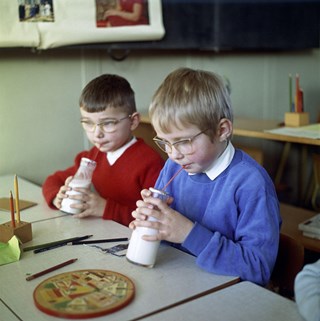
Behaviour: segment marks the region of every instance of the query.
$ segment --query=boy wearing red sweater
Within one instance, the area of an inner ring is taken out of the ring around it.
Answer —
[[[71,206],[81,210],[81,214],[75,214],[74,217],[83,218],[89,216],[99,216],[105,219],[110,219],[127,226],[132,220],[131,212],[136,208],[136,202],[140,197],[140,190],[153,186],[164,164],[162,157],[150,147],[140,138],[134,137],[132,133],[139,124],[140,116],[136,109],[134,93],[127,80],[117,75],[106,74],[91,80],[83,90],[79,100],[81,117],[81,123],[89,140],[94,145],[89,151],[83,151],[76,156],[73,166],[66,169],[57,171],[46,179],[42,187],[43,194],[48,205],[52,208],[60,209],[62,200],[67,197],[78,199],[80,203]],[[89,188],[74,188],[82,194],[69,196],[65,193],[72,189],[68,185],[79,167],[82,156],[97,161],[92,180],[93,190]]]

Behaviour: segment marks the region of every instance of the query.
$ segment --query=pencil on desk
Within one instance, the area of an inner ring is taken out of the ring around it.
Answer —
[[[18,182],[17,175],[15,175],[14,178],[14,182],[15,198],[16,210],[17,218],[17,222],[19,225],[20,221],[20,212],[19,197],[19,193]]]
[[[94,235],[84,235],[86,236],[78,237],[74,237],[52,242],[36,245],[24,248],[23,249],[24,252],[44,248],[50,247],[61,244],[66,244],[75,241],[79,241],[87,239],[93,236]]]
[[[292,76],[293,75],[289,74],[289,112],[295,111],[293,110],[292,109]]]
[[[79,259],[76,258],[74,259],[72,259],[59,264],[47,269],[40,272],[39,272],[27,277],[26,280],[29,281],[41,276],[45,274],[49,273],[65,266],[73,263]]]
[[[89,244],[102,243],[119,242],[127,241],[130,239],[126,238],[114,238],[110,239],[101,239],[97,240],[81,241],[74,241],[67,244],[69,245],[78,245]]]
[[[54,249],[67,245],[69,243],[65,243],[66,242],[62,243],[58,243],[58,244],[45,247],[42,247],[34,250],[33,253],[35,253],[35,254],[44,252]]]
[[[10,191],[10,204],[11,220],[11,224],[12,228],[15,228],[16,227],[15,222],[14,207],[13,202],[13,198],[12,191]]]
[[[65,241],[61,241],[63,242],[60,242],[54,245],[46,246],[48,247],[43,247],[36,249],[33,251],[35,254],[43,252],[60,247],[64,246],[68,244],[69,243]],[[86,239],[92,236],[87,235],[89,236],[79,237],[81,238],[77,238],[73,241],[77,240],[79,241],[82,240]]]
[[[295,112],[299,112],[298,105],[299,94],[300,86],[299,82],[300,78],[299,74],[296,74],[296,87],[295,102]]]
[[[303,102],[303,91],[300,87],[298,94],[297,105],[298,103],[298,112],[301,113],[304,111]]]

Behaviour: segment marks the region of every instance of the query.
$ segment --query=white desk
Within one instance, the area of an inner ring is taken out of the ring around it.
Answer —
[[[164,311],[141,320],[156,321],[205,321],[209,320],[222,321],[256,321],[254,320],[265,321],[277,320],[286,321],[304,321],[298,311],[295,303],[270,291],[249,282],[242,282],[219,291],[201,297],[197,299]]]
[[[39,283],[53,275],[69,271],[85,269],[103,269],[115,271],[124,274],[134,282],[136,289],[135,299],[126,307],[105,317],[95,318],[93,320],[130,320],[205,294],[238,282],[238,277],[220,276],[208,273],[197,267],[195,263],[195,258],[172,247],[161,246],[156,265],[153,269],[149,269],[131,264],[123,257],[119,258],[110,254],[104,254],[100,250],[86,246],[79,245],[75,246],[65,246],[35,255],[32,251],[23,253],[20,261],[6,265],[0,266],[1,279],[0,298],[16,315],[24,321],[32,321],[36,320],[47,321],[57,320],[58,319],[45,314],[35,307],[32,295],[34,290]],[[77,236],[89,234],[94,234],[94,238],[125,237],[132,233],[129,229],[112,221],[104,221],[99,218],[83,219],[75,219],[69,215],[63,217],[32,223],[33,235],[33,241],[26,243],[26,246]],[[77,262],[31,281],[25,281],[27,273],[35,273],[72,258],[78,258]],[[106,248],[116,244],[99,244]]]
[[[93,217],[82,219],[73,218],[73,215],[67,215],[58,217],[51,219],[32,223],[33,239],[22,246],[27,247],[74,237],[89,235],[93,235],[92,239],[126,237],[130,237],[131,233],[130,229],[114,221],[103,220],[102,218]],[[55,253],[56,249],[54,249],[41,254],[42,255],[46,254],[50,256]],[[27,256],[28,252],[24,252],[22,259]],[[84,246],[72,246],[73,249],[80,247],[86,247]],[[102,246],[108,246],[108,244],[99,244]],[[41,253],[39,253],[34,256],[37,257]],[[112,242],[110,246],[114,245]]]
[[[32,183],[31,183],[20,177],[18,177],[19,195],[19,199],[35,202],[39,205],[20,211],[20,216],[22,221],[31,222],[36,222],[36,221],[49,219],[67,215],[57,210],[53,210],[49,208],[44,199],[42,193],[41,187]],[[14,175],[7,175],[5,176],[0,176],[0,197],[9,197],[10,189],[14,194]],[[0,210],[0,224],[10,221],[10,212]]]
[[[3,303],[0,298],[0,320],[3,321],[19,321],[19,319],[18,317],[14,315],[14,313],[10,311],[4,303]]]

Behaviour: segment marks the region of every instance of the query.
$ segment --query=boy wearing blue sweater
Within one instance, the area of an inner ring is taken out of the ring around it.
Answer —
[[[181,68],[169,74],[154,95],[149,110],[150,118],[157,135],[154,140],[157,145],[168,154],[169,158],[159,176],[155,187],[161,190],[179,169],[184,168],[166,188],[166,192],[172,197],[169,205],[157,198],[152,197],[149,190],[141,191],[142,199],[137,202],[137,208],[132,214],[135,219],[129,226],[133,229],[137,226],[150,227],[159,230],[155,236],[143,236],[146,241],[165,240],[196,256],[196,263],[206,271],[218,274],[239,276],[243,280],[248,280],[264,286],[268,283],[277,255],[281,222],[277,195],[272,181],[263,167],[242,151],[234,148],[230,140],[233,129],[233,114],[228,93],[219,76],[210,72]],[[148,216],[156,218],[156,222],[147,220]]]

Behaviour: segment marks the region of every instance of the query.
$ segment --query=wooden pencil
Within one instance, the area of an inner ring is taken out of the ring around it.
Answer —
[[[26,280],[29,281],[34,279],[51,272],[56,270],[73,263],[77,261],[79,259],[75,258],[74,258],[54,266],[45,270],[39,272],[27,277]]]

